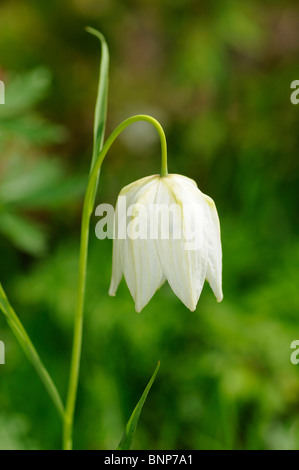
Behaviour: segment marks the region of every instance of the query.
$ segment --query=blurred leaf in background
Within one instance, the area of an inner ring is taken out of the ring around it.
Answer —
[[[47,248],[47,230],[38,217],[33,217],[37,211],[58,210],[75,201],[78,197],[82,196],[86,179],[76,175],[66,178],[65,165],[57,158],[49,157],[44,150],[46,146],[60,143],[65,140],[67,135],[65,130],[62,126],[54,125],[42,118],[35,108],[49,91],[51,80],[50,72],[43,68],[38,68],[28,73],[17,76],[9,81],[6,91],[6,104],[0,108],[0,120],[1,124],[0,135],[1,140],[0,149],[2,155],[0,179],[0,232],[4,235],[18,248],[29,254],[37,256],[44,254]],[[30,211],[31,217],[27,216]]]

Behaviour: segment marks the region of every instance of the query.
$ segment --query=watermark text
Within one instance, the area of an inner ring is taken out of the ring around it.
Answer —
[[[5,87],[4,82],[0,80],[0,104],[5,104]]]
[[[0,364],[5,364],[5,347],[4,342],[0,340]]]
[[[137,203],[127,206],[127,200],[126,196],[119,196],[117,203],[116,213],[113,206],[109,204],[101,204],[96,207],[95,215],[102,218],[97,222],[95,229],[96,237],[101,240],[105,238],[123,240],[127,239],[134,240],[182,240],[185,250],[197,250],[202,247],[203,237],[204,217],[203,210],[200,204],[155,204],[157,203],[143,204]]]
[[[296,90],[292,92],[290,96],[290,100],[292,104],[297,105],[299,102],[299,80],[293,80],[291,84],[291,89],[295,89]]]

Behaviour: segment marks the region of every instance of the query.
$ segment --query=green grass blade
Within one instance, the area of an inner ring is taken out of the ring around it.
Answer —
[[[160,362],[159,362],[151,378],[140,399],[131,416],[127,424],[122,438],[118,446],[117,450],[129,450],[131,446],[135,433],[140,415],[141,412],[149,392],[156,377],[160,367]]]
[[[64,416],[64,408],[59,394],[53,381],[41,360],[24,327],[9,302],[3,289],[0,283],[0,309],[4,314],[9,325],[12,331],[26,355],[29,360],[32,364],[45,387],[57,410],[62,419]]]
[[[97,157],[103,145],[106,125],[107,113],[108,95],[109,73],[109,50],[105,39],[102,33],[91,27],[87,27],[86,30],[100,40],[102,48],[98,90],[94,120],[94,134],[93,151],[91,167],[91,172]]]

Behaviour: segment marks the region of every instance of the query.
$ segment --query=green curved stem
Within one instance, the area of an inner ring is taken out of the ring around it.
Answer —
[[[46,389],[60,416],[64,421],[64,408],[62,401],[55,385],[51,377],[42,362],[37,352],[24,327],[9,302],[1,284],[0,285],[0,308],[4,314],[9,325],[23,350],[35,369]]]
[[[145,121],[151,123],[157,129],[161,143],[161,156],[162,160],[161,169],[161,176],[167,176],[168,172],[167,167],[167,147],[165,135],[162,127],[156,119],[146,115],[137,115],[127,119],[118,126],[107,139],[94,164],[91,171],[85,196],[83,210],[81,226],[81,236],[79,262],[78,294],[74,324],[74,333],[70,375],[64,422],[63,447],[66,451],[72,449],[72,440],[74,413],[77,393],[80,363],[82,342],[84,301],[85,297],[86,275],[90,223],[90,219],[94,206],[94,196],[97,185],[99,173],[104,159],[111,146],[120,133],[127,127],[132,124],[139,121]]]
[[[136,122],[143,121],[151,123],[156,129],[159,135],[161,143],[161,176],[168,176],[167,155],[167,146],[165,134],[163,128],[157,120],[150,116],[141,114],[142,115],[136,115],[129,118],[122,122],[111,134],[105,143],[97,158],[90,176],[87,189],[86,198],[90,204],[91,198],[90,193],[93,189],[99,173],[101,166],[106,155],[111,146],[116,139],[122,131],[130,125]],[[92,213],[93,205],[89,204],[89,209]]]

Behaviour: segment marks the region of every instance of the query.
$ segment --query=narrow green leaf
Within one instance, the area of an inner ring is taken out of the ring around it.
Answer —
[[[109,50],[105,38],[100,32],[93,28],[87,26],[86,30],[101,41],[102,51],[100,68],[98,92],[95,111],[94,124],[94,134],[93,151],[91,169],[92,170],[99,152],[102,148],[103,144],[106,125],[107,113],[108,95],[109,73]]]
[[[24,352],[36,371],[47,391],[62,419],[64,418],[64,408],[58,391],[52,379],[41,360],[23,325],[8,300],[4,290],[0,282],[0,309],[3,313],[12,331]]]
[[[135,433],[140,415],[144,404],[150,390],[159,370],[160,366],[160,361],[158,364],[148,384],[143,393],[128,422],[125,429],[124,433],[117,450],[129,450],[131,446]]]

